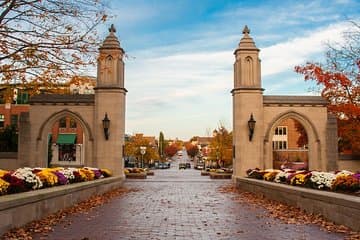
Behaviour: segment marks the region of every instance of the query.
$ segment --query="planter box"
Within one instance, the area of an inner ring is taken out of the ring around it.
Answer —
[[[210,174],[210,178],[213,179],[231,179],[232,177],[232,173],[219,173],[211,172]]]
[[[201,171],[201,176],[209,176],[210,174],[210,172],[206,171]]]
[[[297,207],[309,213],[320,214],[325,218],[338,224],[341,224],[347,226],[356,231],[360,231],[360,197],[343,194],[299,187],[253,179],[248,178],[236,177],[235,180],[237,187],[243,190],[263,195],[268,198],[274,200],[293,206]]]
[[[108,178],[100,179],[92,181],[61,186],[37,190],[21,193],[5,195],[0,197],[0,236],[9,230],[16,227],[20,227],[34,220],[38,220],[58,211],[74,205],[79,202],[83,201],[95,195],[104,193],[111,190],[122,186],[124,177],[110,177]]]
[[[145,172],[141,172],[143,173],[127,173],[125,174],[126,178],[131,179],[146,179],[147,175]]]

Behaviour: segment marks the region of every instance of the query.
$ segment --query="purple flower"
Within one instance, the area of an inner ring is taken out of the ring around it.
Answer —
[[[95,179],[97,179],[101,177],[102,175],[101,171],[97,169],[93,169],[92,171],[93,171],[95,175]]]
[[[63,173],[56,171],[51,172],[56,175],[58,179],[58,184],[61,185],[65,185],[69,183],[68,179],[63,175],[65,174],[61,174]]]
[[[360,173],[357,173],[352,176],[356,178],[359,180],[360,180]]]

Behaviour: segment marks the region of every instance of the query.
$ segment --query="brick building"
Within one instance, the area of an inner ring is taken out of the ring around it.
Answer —
[[[288,167],[301,168],[308,169],[308,143],[307,136],[306,132],[301,124],[296,120],[292,118],[287,118],[281,121],[279,125],[275,127],[273,136],[272,141],[273,154],[274,168]]]

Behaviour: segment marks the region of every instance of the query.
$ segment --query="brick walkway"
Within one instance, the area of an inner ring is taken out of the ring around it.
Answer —
[[[204,240],[219,239],[249,239],[254,240],[259,239],[263,240],[284,239],[312,239],[316,240],[323,239],[344,239],[342,235],[321,231],[318,226],[284,224],[275,219],[266,217],[263,210],[249,205],[245,203],[241,204],[233,202],[229,194],[221,194],[215,190],[221,186],[230,182],[229,180],[211,180],[205,176],[200,177],[200,172],[192,169],[182,170],[174,168],[167,170],[156,170],[154,176],[144,180],[127,180],[125,186],[131,188],[138,188],[142,190],[111,200],[111,202],[89,213],[71,217],[72,225],[58,225],[46,239],[87,239],[92,240],[99,239],[103,240],[114,239],[196,239]]]

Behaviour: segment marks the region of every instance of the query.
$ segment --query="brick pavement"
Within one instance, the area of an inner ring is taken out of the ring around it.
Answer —
[[[343,235],[321,231],[318,226],[284,224],[277,220],[265,216],[265,210],[251,206],[246,203],[240,204],[232,201],[230,194],[222,194],[216,191],[217,188],[230,182],[230,180],[210,180],[208,176],[200,176],[200,172],[192,169],[182,170],[174,168],[167,170],[155,170],[155,176],[142,180],[126,180],[125,187],[142,189],[114,199],[110,202],[88,213],[71,217],[71,225],[58,224],[46,239],[85,239],[94,240],[99,239],[103,240],[122,239],[177,239],[181,240],[194,239],[204,240],[219,239],[259,239],[263,240],[284,239],[296,239],[300,240],[309,239],[319,240],[324,239],[343,239]],[[35,239],[41,239],[38,235]]]

